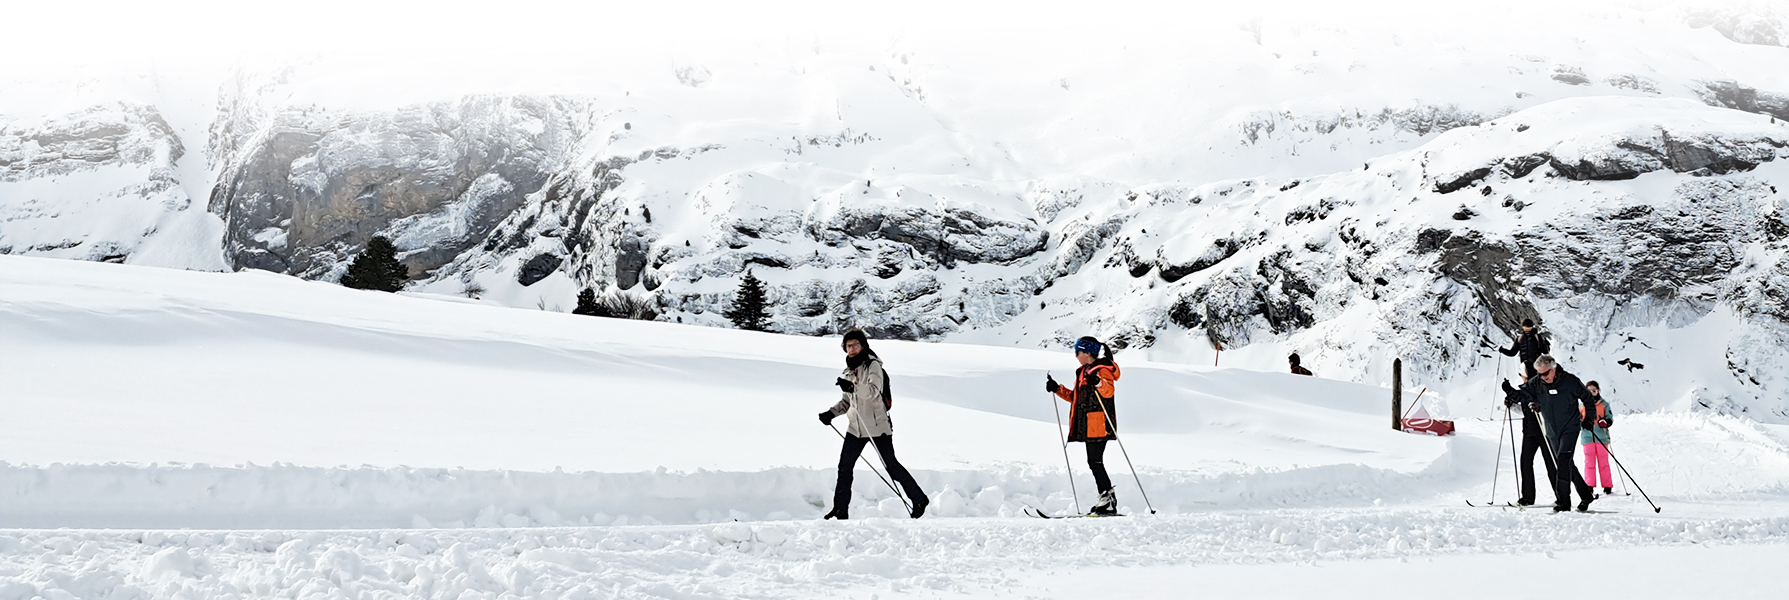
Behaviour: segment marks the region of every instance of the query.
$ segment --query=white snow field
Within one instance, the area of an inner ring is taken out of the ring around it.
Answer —
[[[1726,416],[1672,411],[1620,415],[1613,449],[1664,512],[1654,514],[1639,495],[1609,497],[1594,505],[1616,514],[1564,514],[1466,506],[1491,499],[1492,465],[1499,466],[1497,500],[1511,500],[1510,458],[1496,459],[1500,431],[1491,393],[1432,406],[1459,419],[1461,435],[1440,439],[1390,430],[1388,389],[1293,375],[1126,360],[1117,407],[1128,453],[1157,512],[1151,515],[1117,447],[1107,452],[1126,519],[1041,520],[1022,515],[1025,505],[1066,513],[1074,506],[1043,375],[1072,370],[1070,353],[946,344],[875,342],[892,373],[899,452],[934,501],[927,518],[912,522],[878,478],[860,469],[851,522],[823,522],[839,440],[813,416],[837,398],[830,382],[843,363],[834,338],[796,337],[498,307],[447,297],[379,294],[265,273],[216,274],[2,255],[0,260],[0,598],[848,598],[1297,596],[1382,597],[1390,583],[1458,598],[1522,598],[1554,593],[1523,573],[1546,572],[1598,595],[1776,597],[1789,541],[1789,429]],[[1070,447],[1082,507],[1093,492],[1078,445]]]

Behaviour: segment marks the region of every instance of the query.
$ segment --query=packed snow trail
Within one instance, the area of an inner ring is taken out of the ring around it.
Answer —
[[[1778,503],[1774,515],[1710,519],[1437,509],[1276,510],[1101,519],[970,519],[736,523],[690,526],[378,531],[16,531],[0,537],[0,592],[22,599],[63,590],[77,597],[171,597],[280,596],[457,598],[465,597],[644,598],[829,597],[864,590],[942,597],[993,595],[1063,568],[1241,565],[1562,551],[1580,549],[1765,543],[1777,555],[1789,541],[1789,513]]]

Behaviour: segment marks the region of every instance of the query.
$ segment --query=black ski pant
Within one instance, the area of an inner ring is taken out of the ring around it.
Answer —
[[[1545,438],[1535,415],[1524,406],[1522,445],[1519,462],[1520,495],[1517,503],[1526,505],[1534,503],[1536,496],[1536,481],[1533,466],[1535,456],[1545,444]],[[1549,483],[1556,481],[1556,471],[1553,451],[1542,455]]]
[[[1089,440],[1085,442],[1088,465],[1093,474],[1099,492],[1103,493],[1113,488],[1103,461],[1103,457],[1108,439],[1100,439],[1098,440]]]
[[[1593,491],[1583,479],[1575,463],[1576,436],[1569,433],[1565,435],[1560,435],[1553,453],[1555,464],[1559,465],[1553,484],[1555,496],[1555,508],[1563,510],[1571,507],[1571,492],[1575,486],[1580,500],[1587,501],[1593,497]]]
[[[927,497],[910,473],[896,458],[892,434],[868,438],[846,435],[843,444],[838,465],[838,473],[833,504],[834,508],[848,507],[852,494],[851,488],[854,478],[854,468],[866,444],[873,442],[889,476],[903,489],[907,497],[913,502],[925,503]]]

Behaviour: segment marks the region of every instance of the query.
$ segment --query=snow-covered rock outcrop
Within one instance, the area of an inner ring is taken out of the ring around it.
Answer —
[[[716,325],[746,270],[768,282],[774,329],[821,335],[860,325],[880,336],[1053,347],[1089,332],[1157,358],[1209,362],[1219,346],[1231,364],[1277,369],[1285,351],[1300,351],[1324,376],[1383,383],[1391,357],[1403,357],[1417,380],[1446,392],[1490,389],[1492,349],[1521,318],[1540,316],[1563,354],[1590,376],[1652,392],[1636,406],[1702,406],[1787,420],[1785,365],[1770,352],[1786,339],[1783,172],[1789,64],[1775,40],[1779,12],[1692,7],[1523,25],[1520,34],[1494,28],[1337,26],[1289,19],[1091,48],[1022,63],[969,60],[956,40],[909,39],[869,52],[802,47],[787,54],[682,56],[662,66],[577,62],[578,84],[542,67],[538,92],[525,86],[430,81],[388,98],[355,86],[401,87],[402,73],[354,74],[324,62],[237,71],[219,83],[212,112],[198,122],[166,100],[90,102],[87,110],[0,120],[0,252],[211,269],[252,268],[332,281],[371,235],[391,237],[420,291],[464,295],[511,306],[567,311],[584,288],[656,302],[664,320]]]
[[[172,169],[188,150],[154,106],[130,102],[108,102],[70,112],[27,118],[0,117],[0,253],[215,270],[225,267],[205,246],[213,244],[211,222],[200,211],[189,211],[193,202]]]

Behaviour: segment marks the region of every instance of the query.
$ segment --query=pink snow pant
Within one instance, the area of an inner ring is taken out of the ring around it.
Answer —
[[[1583,477],[1587,485],[1594,487],[1612,488],[1614,484],[1614,475],[1610,469],[1609,458],[1609,453],[1605,445],[1601,443],[1592,442],[1583,444],[1585,469]]]

